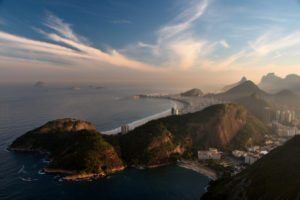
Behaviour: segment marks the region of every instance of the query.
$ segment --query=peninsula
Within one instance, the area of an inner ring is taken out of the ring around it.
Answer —
[[[269,134],[269,129],[261,122],[256,118],[247,112],[245,108],[236,104],[219,104],[207,108],[202,111],[176,116],[171,116],[156,120],[151,121],[133,130],[126,134],[110,135],[104,135],[97,131],[91,123],[84,121],[72,119],[63,119],[51,121],[40,127],[28,132],[14,141],[9,148],[15,151],[25,151],[30,152],[34,151],[48,154],[51,161],[49,165],[45,168],[45,172],[61,173],[66,175],[64,179],[73,180],[102,177],[129,167],[144,167],[149,168],[156,167],[173,163],[182,158],[191,159],[196,159],[198,150],[213,147],[226,151],[236,148],[244,149],[249,145],[253,145],[263,143],[265,134]]]

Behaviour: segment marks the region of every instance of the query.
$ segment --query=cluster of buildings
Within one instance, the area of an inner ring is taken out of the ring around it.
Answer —
[[[236,158],[243,161],[244,164],[252,164],[265,155],[273,149],[284,144],[288,139],[289,138],[283,138],[279,136],[275,135],[267,135],[266,138],[264,145],[258,146],[253,146],[248,148],[245,151],[237,150],[232,151],[232,155]]]
[[[244,163],[247,164],[251,165],[264,155],[265,155],[269,152],[265,149],[262,149],[258,146],[255,146],[248,148],[247,151],[236,150],[232,151],[232,155],[236,158],[241,159],[243,159]]]
[[[295,111],[289,110],[277,110],[276,113],[276,120],[277,122],[290,124],[295,121],[296,117]]]
[[[201,160],[220,160],[222,156],[222,152],[218,151],[218,149],[214,148],[209,148],[209,150],[199,150],[198,153],[198,159]]]
[[[282,124],[278,122],[273,122],[272,125],[272,129],[278,136],[283,137],[292,137],[296,135],[300,135],[300,129],[297,128],[299,127],[293,126],[287,126]]]

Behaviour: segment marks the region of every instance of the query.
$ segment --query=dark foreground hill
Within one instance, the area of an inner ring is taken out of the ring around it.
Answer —
[[[18,151],[31,151],[46,152],[50,154],[51,162],[46,171],[61,172],[67,172],[72,174],[76,177],[103,176],[123,169],[126,166],[133,166],[154,167],[167,164],[183,156],[194,157],[198,149],[206,149],[210,147],[215,147],[224,150],[230,150],[234,148],[244,149],[248,146],[263,143],[265,134],[269,134],[269,129],[261,122],[256,118],[249,114],[244,107],[234,104],[221,104],[209,107],[199,112],[177,116],[172,116],[153,121],[137,128],[127,134],[123,135],[106,136],[96,131],[94,126],[87,122],[77,120],[69,119],[56,120],[48,123],[41,127],[27,133],[14,141],[10,149]]]
[[[299,200],[300,198],[300,136],[295,136],[295,137],[282,146],[275,149],[261,159],[239,174],[231,178],[217,180],[210,185],[208,192],[200,199],[207,200],[245,200],[243,199],[254,200],[258,199],[263,200],[277,199],[280,200]]]

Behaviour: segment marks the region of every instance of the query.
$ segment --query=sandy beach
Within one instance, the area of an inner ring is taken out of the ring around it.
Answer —
[[[197,161],[189,160],[181,160],[178,162],[178,166],[188,169],[189,169],[202,174],[208,177],[213,180],[216,180],[218,178],[217,174],[214,170],[209,168],[206,166],[202,164]]]

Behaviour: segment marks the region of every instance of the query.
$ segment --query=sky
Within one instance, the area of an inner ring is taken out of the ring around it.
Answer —
[[[191,86],[206,87],[231,83],[236,81],[244,76],[258,83],[261,76],[269,72],[274,72],[280,76],[284,76],[290,73],[300,73],[300,0],[274,0],[270,1],[254,0],[150,0],[63,0],[0,0],[0,82],[21,82],[41,80],[53,82],[62,81],[122,83],[141,84],[168,84],[182,86]]]

